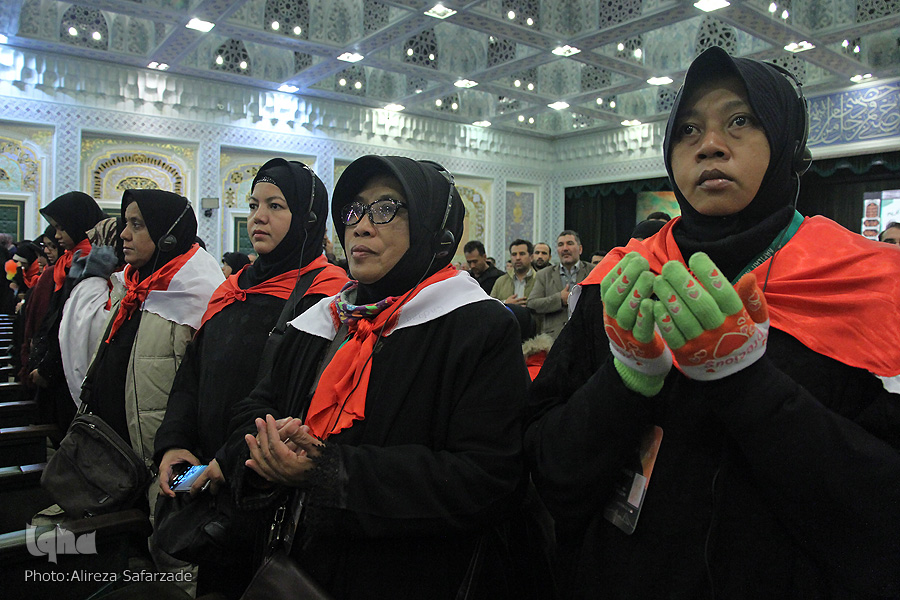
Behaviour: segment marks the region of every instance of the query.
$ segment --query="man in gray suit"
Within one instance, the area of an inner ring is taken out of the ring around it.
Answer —
[[[537,273],[534,286],[527,302],[527,307],[543,319],[541,333],[550,334],[555,340],[568,319],[568,298],[573,286],[585,279],[593,267],[591,263],[580,261],[582,247],[579,235],[574,230],[565,230],[557,237],[557,251],[560,261],[560,265],[551,265]]]

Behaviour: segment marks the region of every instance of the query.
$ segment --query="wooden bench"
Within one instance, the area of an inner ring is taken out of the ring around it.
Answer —
[[[37,421],[38,413],[38,406],[36,401],[32,400],[14,400],[0,402],[0,428],[7,427],[23,426],[33,424]]]
[[[0,467],[45,462],[47,458],[47,437],[58,433],[57,425],[47,424],[0,428]]]
[[[54,503],[52,497],[39,486],[45,463],[16,466],[0,467],[0,533],[4,533],[19,530],[26,526],[34,515]]]
[[[29,396],[31,395],[23,383],[16,381],[0,381],[0,401],[7,402],[30,399]]]

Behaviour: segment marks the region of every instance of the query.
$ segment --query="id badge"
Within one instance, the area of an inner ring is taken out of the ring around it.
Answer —
[[[613,497],[604,509],[604,517],[629,536],[635,531],[644,500],[663,435],[663,430],[657,426],[653,426],[642,436],[640,445],[633,456],[631,463],[622,469],[620,476],[615,483]]]

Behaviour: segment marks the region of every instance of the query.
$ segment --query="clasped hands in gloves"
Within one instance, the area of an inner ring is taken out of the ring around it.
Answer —
[[[646,259],[635,251],[622,258],[601,282],[601,294],[604,307],[604,323],[617,370],[628,388],[649,397],[659,392],[674,361],[686,377],[701,381],[717,380],[737,372],[757,361],[765,351],[769,323],[766,302],[753,274],[747,273],[733,287],[706,254],[697,252],[689,260],[690,272],[678,261],[670,261],[664,265],[659,276],[653,274]]]

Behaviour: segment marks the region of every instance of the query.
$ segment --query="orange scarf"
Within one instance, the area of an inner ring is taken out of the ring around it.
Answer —
[[[402,302],[387,307],[371,319],[362,318],[348,321],[350,337],[336,353],[321,375],[320,379],[309,408],[306,423],[317,437],[324,439],[351,426],[355,420],[364,420],[367,390],[370,377],[374,345],[379,338],[388,335],[396,325],[403,305],[428,286],[457,275],[455,267],[447,266],[426,279],[409,293],[405,295]],[[332,314],[336,314],[335,300],[331,304]]]
[[[40,275],[41,271],[40,265],[38,260],[34,260],[23,274],[24,283],[29,288],[33,287]]]
[[[900,252],[888,245],[871,242],[824,217],[807,217],[796,233],[775,256],[753,269],[760,286],[764,285],[772,326],[787,333],[814,351],[851,366],[864,369],[878,376],[891,377],[900,374],[900,346],[893,344],[877,344],[877,340],[884,336],[885,327],[896,322],[900,308]],[[632,239],[626,247],[613,249],[581,285],[598,284],[626,253],[635,250],[649,260],[651,272],[658,273],[664,263],[673,260],[686,264],[671,232],[679,219],[674,219],[655,235],[641,242]]]
[[[120,327],[131,317],[134,312],[146,299],[150,291],[167,289],[172,279],[184,265],[199,249],[199,245],[195,243],[188,251],[172,259],[143,280],[139,282],[139,270],[131,265],[127,265],[124,272],[124,280],[127,291],[120,304],[106,341],[108,343],[112,340]]]
[[[65,250],[63,254],[59,257],[54,266],[54,292],[62,289],[68,272],[73,260],[75,252],[81,250],[81,256],[87,256],[91,251],[91,244],[90,240],[86,239],[79,242],[72,250]]]

